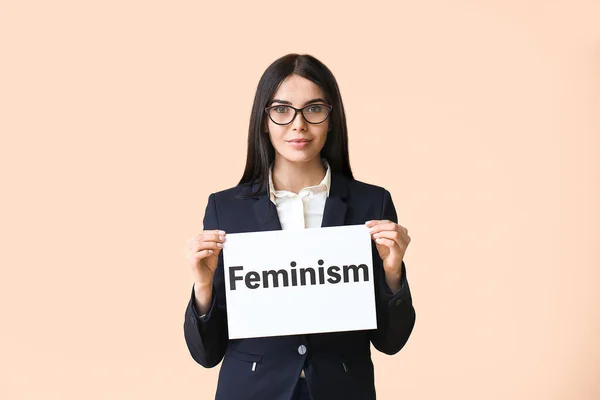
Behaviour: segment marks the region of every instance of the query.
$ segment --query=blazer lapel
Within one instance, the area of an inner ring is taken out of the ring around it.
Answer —
[[[259,224],[259,231],[280,230],[282,229],[275,204],[271,201],[267,188],[256,199],[253,205],[254,213]],[[258,183],[253,185],[253,191],[257,191]]]
[[[331,227],[344,225],[347,208],[347,178],[341,174],[337,173],[332,170],[331,173],[331,187],[325,205],[322,223],[321,227]]]

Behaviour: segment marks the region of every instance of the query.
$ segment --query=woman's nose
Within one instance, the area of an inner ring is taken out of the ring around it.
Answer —
[[[298,112],[292,122],[292,128],[296,130],[303,129],[307,128],[306,127],[306,122],[301,112]]]

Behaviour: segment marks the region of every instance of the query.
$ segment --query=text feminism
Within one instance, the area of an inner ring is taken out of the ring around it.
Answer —
[[[249,271],[244,274],[244,266],[233,266],[229,267],[229,274],[230,290],[236,290],[236,285],[237,281],[243,281],[247,288],[252,289],[276,287],[301,286],[312,285],[333,284],[353,282],[360,282],[362,277],[362,281],[369,281],[369,272],[366,264],[335,266],[323,267],[324,261],[320,259],[317,268],[307,267],[295,268],[297,264],[294,260],[290,263],[291,269],[265,270],[261,273],[254,271]]]

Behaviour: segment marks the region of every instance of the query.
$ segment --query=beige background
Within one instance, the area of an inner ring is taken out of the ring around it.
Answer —
[[[600,325],[598,284],[600,275],[600,3],[596,1],[492,1],[367,2],[275,2],[107,1],[0,1],[0,168],[1,174],[0,399],[212,399],[219,367],[207,371],[191,359],[183,338],[184,312],[192,284],[191,274],[181,251],[187,238],[199,232],[208,194],[237,184],[243,170],[250,108],[259,76],[272,61],[289,52],[310,53],[323,61],[336,74],[347,110],[352,165],[357,179],[386,187],[393,195],[401,225],[408,227],[412,240],[405,258],[417,313],[416,327],[404,350],[392,357],[374,352],[377,391],[380,399],[600,399]]]

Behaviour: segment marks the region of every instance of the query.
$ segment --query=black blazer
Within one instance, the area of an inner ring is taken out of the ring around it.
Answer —
[[[200,318],[194,304],[194,287],[185,312],[184,337],[192,358],[203,367],[212,368],[224,360],[220,370],[216,396],[216,400],[290,400],[303,366],[313,400],[349,399],[367,400],[376,399],[373,366],[370,355],[370,342],[379,351],[391,355],[400,351],[407,341],[413,329],[416,316],[407,279],[406,268],[403,262],[401,289],[394,296],[385,280],[382,261],[372,240],[376,307],[378,330],[369,330],[228,340],[228,336],[222,250],[219,255],[215,274],[212,306],[205,317]],[[322,227],[362,224],[368,220],[390,220],[397,223],[397,215],[389,192],[383,188],[350,179],[332,170],[330,193],[325,204]],[[235,195],[256,190],[258,184],[238,186],[209,195],[204,218],[204,230],[220,229],[228,233],[276,230],[281,228],[276,208],[265,189],[258,197],[236,200]]]

